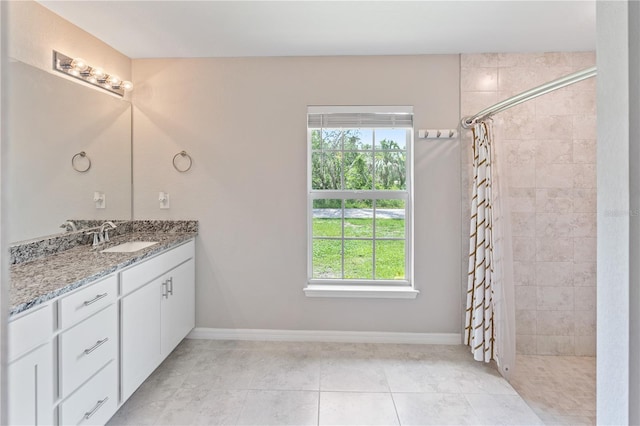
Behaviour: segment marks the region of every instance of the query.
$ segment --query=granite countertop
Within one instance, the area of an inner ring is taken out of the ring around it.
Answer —
[[[150,257],[162,251],[194,238],[197,232],[135,232],[111,238],[110,242],[94,249],[89,245],[82,245],[36,260],[12,265],[10,269],[11,286],[9,315],[12,316],[92,282],[113,272]],[[157,244],[135,252],[127,253],[100,253],[105,249],[129,241],[157,241]]]

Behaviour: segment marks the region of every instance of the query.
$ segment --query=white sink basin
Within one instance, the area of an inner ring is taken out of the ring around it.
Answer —
[[[159,242],[141,241],[133,241],[129,242],[126,242],[110,248],[100,251],[103,252],[109,253],[124,252],[134,252],[140,250],[158,243]]]

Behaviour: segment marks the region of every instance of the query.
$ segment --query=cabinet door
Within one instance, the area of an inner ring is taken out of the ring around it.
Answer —
[[[163,358],[167,356],[190,331],[194,328],[195,322],[195,293],[194,270],[194,260],[191,259],[171,271],[161,278],[166,283],[168,295],[162,299],[162,350]]]
[[[121,299],[121,402],[126,401],[129,397],[160,363],[162,359],[161,354],[161,336],[160,332],[161,320],[161,279],[157,279]]]
[[[53,425],[53,360],[51,343],[47,343],[8,365],[8,420],[10,425]]]

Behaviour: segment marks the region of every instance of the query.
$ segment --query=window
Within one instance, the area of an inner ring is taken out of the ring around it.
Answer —
[[[398,290],[402,286],[411,288],[412,277],[411,212],[412,201],[411,196],[411,157],[413,130],[413,116],[411,107],[308,107],[308,214],[309,226],[308,269],[308,286],[305,291],[332,285],[376,289]]]

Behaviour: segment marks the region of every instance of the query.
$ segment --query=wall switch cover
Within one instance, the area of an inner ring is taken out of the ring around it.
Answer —
[[[159,192],[159,201],[160,209],[169,209],[170,207],[170,198],[169,193],[161,192]]]
[[[96,209],[104,209],[106,206],[106,196],[103,192],[96,191],[94,194],[93,200],[95,204]]]

